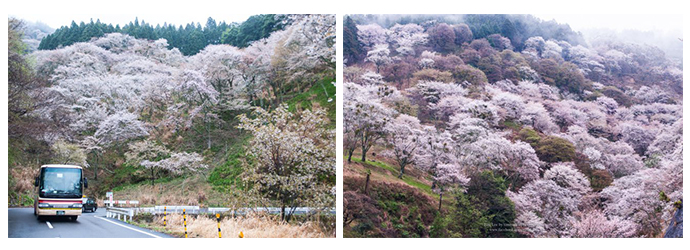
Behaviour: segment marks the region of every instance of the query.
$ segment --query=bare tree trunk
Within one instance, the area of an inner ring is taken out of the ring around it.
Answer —
[[[211,149],[211,138],[210,131],[211,130],[207,129],[207,149]]]
[[[211,149],[211,132],[210,123],[208,120],[208,113],[207,111],[204,115],[204,119],[206,132],[207,136],[207,149]]]
[[[405,165],[401,165],[400,172],[398,177],[399,179],[403,179],[404,172],[405,168]]]
[[[364,192],[366,194],[368,194],[368,191],[370,179],[371,172],[369,170],[367,173]]]
[[[152,174],[151,181],[151,185],[153,186],[155,185],[154,181],[155,183],[155,174],[153,166],[151,169]]]
[[[98,154],[95,154],[96,162],[96,164],[94,164],[94,180],[97,181],[98,181],[98,167],[99,159]]]
[[[443,193],[441,191],[440,195],[439,206],[438,210],[440,214],[442,206],[442,201]]]

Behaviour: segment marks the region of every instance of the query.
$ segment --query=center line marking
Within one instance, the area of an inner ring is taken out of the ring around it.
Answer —
[[[53,229],[53,227],[49,221],[46,221],[47,226],[51,229]]]

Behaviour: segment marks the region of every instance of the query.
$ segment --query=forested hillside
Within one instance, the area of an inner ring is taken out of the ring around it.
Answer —
[[[62,34],[68,34],[82,25],[59,29],[42,42],[60,41],[59,48],[24,54],[20,21],[10,18],[9,121],[9,196],[11,205],[32,205],[33,179],[40,165],[50,163],[82,165],[91,185],[86,191],[88,195],[101,199],[107,191],[114,191],[119,198],[140,200],[143,205],[191,205],[235,207],[279,207],[283,209],[282,219],[289,220],[294,207],[330,209],[334,206],[335,164],[335,15],[283,15],[271,20],[272,24],[246,26],[254,17],[237,27],[240,31],[227,37],[251,37],[237,40],[243,44],[241,48],[204,39],[199,51],[187,55],[154,32],[161,31],[143,23],[122,27],[122,33],[106,31],[87,39],[62,40]],[[180,36],[179,41],[187,41],[195,36],[173,28],[171,33]],[[83,27],[89,29],[103,24],[97,22]],[[197,27],[190,32],[206,32]],[[274,30],[278,23],[286,25]],[[274,15],[257,17],[263,20]]]
[[[658,47],[613,40],[586,41],[567,26],[522,15],[409,16],[389,15],[345,16],[344,25],[344,132],[345,166],[344,203],[345,235],[349,237],[661,237],[677,208],[682,207],[682,63],[670,60]]]
[[[93,38],[102,37],[106,34],[113,33],[120,33],[129,35],[135,38],[153,40],[164,39],[168,42],[167,49],[177,48],[185,56],[194,55],[210,44],[228,44],[242,48],[247,47],[254,41],[268,37],[272,32],[280,30],[289,25],[292,19],[285,15],[271,15],[255,15],[241,23],[232,23],[218,22],[210,17],[203,27],[198,23],[189,23],[184,26],[164,23],[163,25],[157,24],[155,27],[143,20],[139,22],[138,18],[122,27],[115,25],[103,23],[98,20],[87,23],[82,22],[78,24],[74,21],[68,26],[61,27],[40,41],[38,49],[49,50],[68,46],[78,42],[88,42]]]

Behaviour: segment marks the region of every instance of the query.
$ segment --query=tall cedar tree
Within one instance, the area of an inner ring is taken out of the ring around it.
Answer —
[[[358,39],[357,34],[358,30],[355,22],[349,17],[346,17],[343,29],[343,41],[344,57],[349,65],[361,61],[365,57],[366,53],[362,47]]]

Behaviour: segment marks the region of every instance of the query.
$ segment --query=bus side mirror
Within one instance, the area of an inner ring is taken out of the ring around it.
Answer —
[[[35,179],[34,186],[37,187],[39,186],[39,177],[35,177]]]
[[[87,178],[84,178],[84,188],[88,188],[88,182]]]

